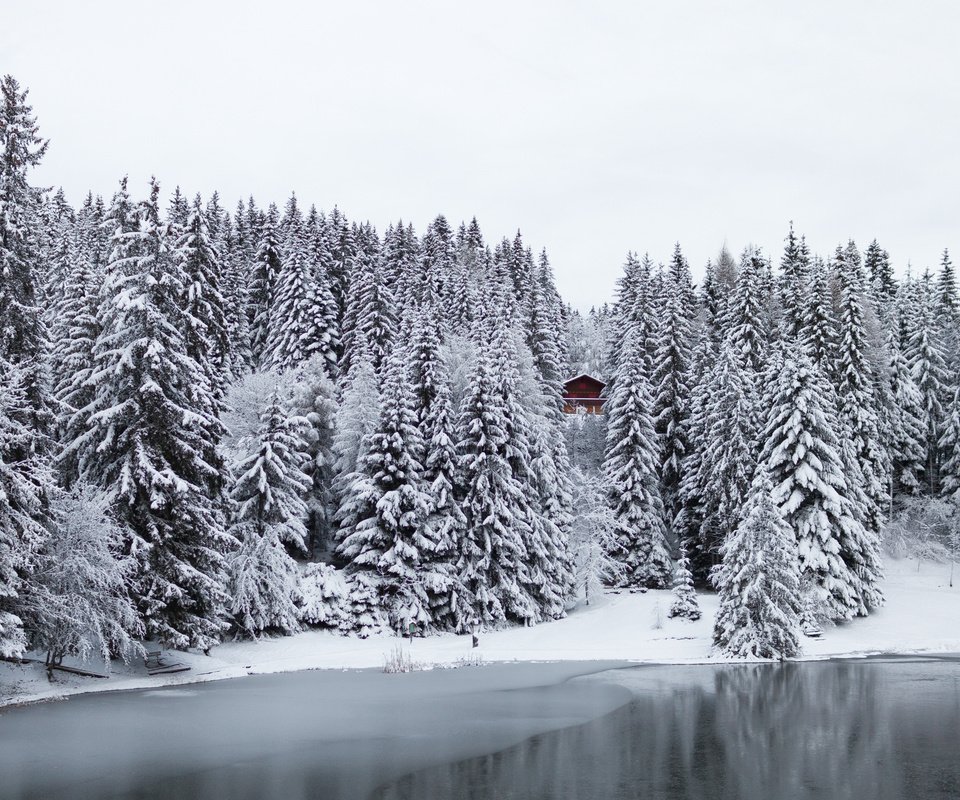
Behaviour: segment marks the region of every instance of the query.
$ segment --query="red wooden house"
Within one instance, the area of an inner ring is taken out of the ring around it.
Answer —
[[[585,408],[587,413],[597,414],[602,412],[603,406],[607,398],[600,396],[606,384],[598,379],[586,374],[582,374],[563,382],[564,412],[574,414],[580,407]]]

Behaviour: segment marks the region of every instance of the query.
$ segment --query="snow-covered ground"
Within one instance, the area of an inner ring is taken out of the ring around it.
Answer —
[[[116,665],[110,679],[82,678],[58,672],[52,684],[41,665],[0,663],[0,706],[89,692],[161,686],[296,670],[382,668],[386,657],[398,646],[414,661],[427,666],[453,666],[480,655],[484,662],[533,661],[611,661],[689,663],[711,661],[711,625],[716,608],[716,596],[700,596],[703,617],[697,623],[666,618],[672,595],[667,590],[642,593],[610,593],[571,613],[566,619],[529,628],[517,628],[481,633],[479,649],[473,651],[469,636],[442,635],[409,641],[385,634],[362,639],[318,631],[254,642],[228,642],[214,649],[210,656],[177,652],[176,659],[192,666],[189,672],[162,676],[148,676],[142,664]],[[822,639],[803,639],[805,659],[887,653],[960,652],[960,573],[952,588],[948,585],[950,565],[911,561],[887,561],[884,587],[887,605],[870,617],[825,630]]]

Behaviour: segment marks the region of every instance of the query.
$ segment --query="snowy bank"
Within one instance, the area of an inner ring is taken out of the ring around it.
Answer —
[[[520,661],[617,661],[641,663],[692,663],[716,661],[711,655],[712,625],[717,603],[714,595],[700,596],[703,617],[695,622],[666,617],[672,598],[670,591],[606,593],[591,605],[578,608],[565,619],[529,628],[518,627],[482,633],[478,650],[472,650],[470,637],[447,634],[410,641],[384,633],[364,639],[319,631],[259,641],[228,642],[213,649],[210,656],[179,652],[176,659],[192,666],[190,672],[150,677],[142,664],[116,665],[109,680],[56,674],[54,683],[48,682],[43,666],[36,664],[18,665],[0,662],[0,706],[64,697],[79,693],[154,687],[308,669],[380,669],[398,643],[415,663],[428,667],[457,666],[479,656],[485,663]],[[826,629],[821,640],[803,638],[803,658],[810,659],[889,653],[960,652],[960,578],[949,588],[950,565],[911,561],[887,561],[885,585],[886,605],[868,618]]]

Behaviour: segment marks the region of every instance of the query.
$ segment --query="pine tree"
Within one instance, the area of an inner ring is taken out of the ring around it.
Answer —
[[[0,657],[20,656],[26,647],[21,608],[24,585],[29,578],[32,564],[47,538],[45,519],[46,494],[52,481],[47,472],[45,462],[30,448],[34,434],[21,420],[23,409],[29,405],[23,381],[18,374],[20,368],[0,357]]]
[[[132,591],[146,622],[148,635],[159,637],[173,646],[208,648],[218,640],[225,623],[224,554],[234,543],[225,532],[221,504],[225,470],[216,448],[223,426],[208,413],[213,404],[202,369],[185,351],[183,310],[184,276],[171,253],[171,232],[160,222],[157,206],[158,185],[152,182],[150,198],[140,204],[136,212],[137,230],[116,234],[112,273],[106,290],[110,295],[104,326],[95,348],[95,367],[88,381],[96,393],[89,409],[78,414],[88,428],[65,451],[78,457],[80,476],[109,493],[117,516],[129,529],[128,551],[137,556],[139,568]]]
[[[505,411],[508,450],[507,457],[515,480],[523,489],[522,497],[527,507],[521,511],[530,525],[524,542],[526,582],[522,585],[533,604],[533,613],[525,619],[532,623],[544,617],[558,618],[564,615],[565,597],[572,580],[566,544],[566,537],[570,519],[569,465],[564,442],[559,431],[559,398],[545,389],[539,372],[532,363],[519,326],[507,329],[503,324],[495,326],[494,337],[496,345],[495,370]]]
[[[341,370],[348,370],[362,351],[372,360],[375,370],[379,371],[384,363],[397,335],[397,324],[395,302],[387,284],[375,232],[367,226],[358,234],[359,247],[356,266],[350,283],[342,328],[343,354],[341,361]]]
[[[369,446],[369,438],[378,423],[381,402],[377,377],[369,360],[361,360],[356,362],[346,375],[335,425],[334,450],[336,459],[333,491],[338,504],[335,519],[338,527],[337,536],[338,542],[353,532],[359,515],[363,508],[368,488],[366,479],[361,471],[361,464]]]
[[[862,475],[861,487],[864,501],[863,520],[869,535],[877,537],[883,522],[888,478],[886,456],[881,447],[877,410],[873,390],[874,383],[872,367],[868,359],[867,333],[862,288],[856,265],[845,256],[835,265],[841,290],[841,301],[839,319],[839,338],[837,354],[839,410],[843,433],[849,440],[853,457]]]
[[[18,412],[23,415],[22,420],[35,432],[29,444],[30,449],[43,449],[52,422],[49,376],[46,363],[48,341],[38,294],[38,249],[36,223],[40,201],[40,193],[27,182],[29,169],[38,166],[49,144],[40,137],[36,119],[27,100],[28,94],[11,75],[6,75],[0,82],[0,321],[0,358],[19,368],[16,373],[24,383],[26,403]]]
[[[889,372],[890,392],[894,409],[891,437],[888,448],[890,457],[894,496],[918,494],[920,487],[920,482],[925,465],[927,426],[924,402],[895,336],[891,333],[888,342],[888,350],[890,354]]]
[[[459,502],[465,517],[464,531],[458,543],[457,568],[462,589],[457,599],[457,629],[466,630],[474,620],[491,626],[509,619],[526,621],[534,615],[533,603],[521,587],[530,584],[525,567],[526,553],[524,544],[530,533],[524,489],[515,478],[509,459],[511,452],[508,413],[494,368],[495,346],[488,338],[482,343],[460,411],[457,427],[461,495]]]
[[[759,403],[752,373],[741,364],[738,352],[732,343],[725,342],[715,364],[701,385],[703,400],[699,405],[700,419],[696,427],[697,461],[688,464],[683,490],[685,504],[696,525],[686,525],[686,543],[697,574],[705,579],[711,567],[718,562],[721,545],[734,533],[754,475],[758,447]]]
[[[761,470],[752,485],[749,500],[743,511],[742,520],[735,533],[722,547],[723,560],[714,575],[720,602],[714,626],[714,643],[723,653],[737,657],[766,658],[780,660],[800,655],[799,645],[801,601],[797,547],[793,534],[774,498],[774,489],[765,471]]]
[[[826,269],[820,258],[815,258],[812,263],[809,283],[807,287],[803,323],[799,340],[812,364],[830,379],[836,372],[837,326],[829,296],[829,289]]]
[[[226,216],[221,227],[220,250],[221,256],[222,292],[224,303],[224,320],[230,345],[229,377],[231,382],[237,380],[252,367],[252,356],[250,348],[250,329],[245,306],[247,262],[243,244],[238,231]]]
[[[957,313],[958,303],[956,281],[953,267],[948,250],[944,249],[942,256],[940,272],[938,276],[937,287],[937,297],[939,310],[950,319]]]
[[[617,543],[614,555],[625,564],[626,572],[621,585],[664,589],[669,584],[671,572],[657,471],[659,452],[650,412],[652,404],[649,387],[644,368],[644,356],[636,330],[631,332],[626,339],[613,394],[607,404],[608,430],[604,470],[611,488],[611,500],[617,520]]]
[[[680,506],[679,493],[683,475],[684,460],[688,449],[687,431],[689,407],[689,373],[691,330],[691,320],[684,306],[685,287],[669,274],[665,277],[663,289],[663,302],[653,364],[651,383],[654,391],[652,411],[661,457],[659,468],[661,489],[665,513],[664,521],[667,528],[671,528]],[[682,258],[677,250],[675,259]]]
[[[220,254],[210,233],[201,199],[198,194],[188,208],[176,246],[175,257],[184,276],[184,312],[186,353],[202,368],[212,395],[217,404],[223,398],[231,374],[232,349],[225,311],[226,302],[222,293],[222,278]],[[219,413],[215,405],[211,412]]]
[[[330,307],[318,293],[318,285],[311,265],[302,221],[298,214],[293,214],[287,222],[282,267],[277,280],[269,320],[262,361],[266,366],[281,371],[297,367],[316,353],[333,355],[335,338],[331,328]]]
[[[428,498],[428,514],[424,524],[424,534],[431,544],[429,555],[429,582],[426,587],[434,621],[438,626],[455,626],[457,585],[458,579],[453,563],[456,544],[465,523],[465,517],[455,497],[455,486],[458,479],[455,422],[448,369],[441,353],[434,316],[428,306],[418,313],[414,323],[410,355],[412,364],[411,382],[415,393],[415,407],[419,426],[425,449],[423,478]]]
[[[855,615],[864,615],[883,600],[875,583],[883,576],[863,572],[866,565],[877,562],[877,553],[866,552],[873,541],[866,535],[853,507],[844,473],[833,394],[828,384],[803,353],[786,356],[767,404],[770,409],[760,461],[773,483],[773,501],[782,513],[797,541],[801,577],[811,584],[811,597],[814,606],[829,619],[847,619]]]
[[[273,307],[277,281],[282,267],[282,239],[279,229],[278,209],[271,203],[261,231],[248,287],[246,306],[251,338],[251,352],[254,363],[260,363],[267,345],[271,311]]]
[[[888,253],[881,248],[875,238],[865,251],[864,265],[870,281],[871,290],[879,305],[889,304],[897,294],[897,288],[892,266],[890,262]]]
[[[675,569],[673,590],[674,598],[667,616],[672,618],[679,617],[693,621],[697,620],[702,616],[694,587],[692,572],[690,568],[690,562],[682,541],[680,547],[680,555]]]
[[[756,374],[762,371],[767,351],[768,339],[767,321],[764,308],[765,302],[763,282],[766,265],[759,251],[748,247],[742,255],[736,287],[729,311],[729,339],[744,366]]]
[[[366,572],[377,583],[381,602],[394,629],[401,632],[411,623],[426,626],[430,624],[429,603],[420,575],[422,563],[432,544],[424,535],[423,525],[428,509],[428,498],[423,487],[421,469],[423,443],[416,423],[415,412],[405,371],[405,354],[399,350],[390,357],[381,392],[382,402],[378,425],[369,437],[369,444],[357,467],[364,483],[363,502],[357,512],[354,528],[341,542],[338,553],[348,564],[348,573]]]
[[[653,306],[651,288],[652,263],[646,254],[641,261],[631,251],[627,256],[623,274],[617,283],[618,300],[615,308],[607,359],[611,378],[615,379],[624,349],[628,332],[635,330],[645,357],[652,356],[653,344]]]
[[[326,358],[316,354],[299,368],[291,409],[306,420],[307,425],[303,433],[309,465],[305,470],[311,480],[311,487],[306,499],[309,515],[307,552],[314,558],[320,553],[326,554],[333,550],[333,516],[336,510],[333,486],[336,458],[334,447],[335,427],[338,408],[335,396],[336,390],[328,376]]]
[[[781,259],[780,299],[783,311],[783,332],[786,339],[798,341],[804,326],[804,291],[809,280],[810,260],[805,241],[797,238],[791,222],[783,255]]]
[[[284,545],[305,552],[307,532],[304,523],[308,510],[303,498],[310,486],[310,478],[303,471],[302,418],[289,419],[281,404],[279,395],[274,393],[263,412],[254,451],[237,465],[231,495],[236,508],[230,530],[241,543],[238,551],[231,555],[229,563],[230,579],[231,615],[240,629],[252,637],[269,628],[291,633],[299,629],[297,604],[299,599],[297,568]]]
[[[942,455],[941,476],[941,495],[945,498],[951,500],[956,506],[960,497],[960,386],[955,391],[951,402],[945,411],[945,418],[942,435],[938,443],[939,450]]]
[[[912,319],[908,320],[909,338],[905,354],[915,383],[922,396],[927,425],[926,444],[927,453],[924,473],[924,482],[928,491],[932,494],[939,492],[939,475],[940,459],[939,446],[944,416],[943,404],[948,384],[944,351],[939,338],[933,300],[928,290],[918,285],[913,288],[917,296],[913,305]]]
[[[98,313],[101,296],[101,279],[88,252],[77,253],[66,279],[64,296],[58,308],[54,326],[51,359],[54,375],[58,376],[54,388],[54,395],[58,409],[58,434],[62,444],[67,445],[80,432],[70,427],[70,421],[81,409],[85,409],[93,400],[95,391],[89,380],[94,364],[94,349],[101,330]],[[61,465],[61,478],[68,487],[77,477],[76,464],[65,460]]]

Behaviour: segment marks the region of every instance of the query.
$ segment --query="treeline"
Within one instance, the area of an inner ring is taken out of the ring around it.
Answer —
[[[519,234],[488,246],[475,219],[454,229],[440,215],[421,236],[402,222],[382,232],[332,211],[303,210],[293,195],[282,210],[249,201],[228,214],[216,194],[206,201],[176,192],[162,210],[156,181],[136,200],[123,179],[109,203],[91,195],[75,210],[59,191],[49,196],[30,185],[28,175],[46,150],[24,90],[9,76],[3,82],[2,250],[0,392],[0,651],[11,656],[35,646],[52,654],[129,654],[137,636],[156,637],[175,647],[209,648],[227,632],[293,631],[308,623],[364,632],[379,628],[459,631],[509,621],[529,624],[563,615],[575,578],[567,541],[571,512],[571,479],[562,429],[560,385],[565,371],[565,315],[545,252],[536,258]]]
[[[282,209],[248,200],[227,211],[217,196],[188,198],[178,188],[162,209],[156,180],[135,197],[124,179],[108,202],[91,195],[77,208],[28,182],[46,149],[25,92],[7,76],[0,122],[0,656],[45,649],[49,657],[131,655],[144,635],[178,647],[210,648],[225,635],[295,631],[310,624],[363,635],[376,630],[452,631],[557,618],[605,585],[638,590],[675,586],[672,616],[699,617],[696,586],[716,588],[722,598],[714,638],[729,653],[784,657],[797,653],[801,628],[868,614],[882,603],[881,530],[890,514],[922,497],[951,514],[959,498],[958,305],[952,265],[946,251],[939,272],[895,280],[889,257],[875,241],[862,255],[852,242],[820,260],[791,229],[779,265],[751,246],[736,261],[724,250],[697,287],[679,245],[666,265],[629,255],[614,305],[582,317],[560,301],[546,252],[536,257],[520,235],[488,245],[476,220],[453,227],[440,215],[420,234],[402,221],[383,230],[288,200]],[[608,380],[605,415],[562,414],[561,381],[583,370]]]
[[[888,254],[874,240],[862,255],[853,241],[837,247],[828,261],[812,254],[791,226],[777,271],[771,259],[749,246],[736,261],[725,249],[708,268],[698,290],[678,245],[668,266],[629,256],[615,306],[570,318],[570,355],[610,381],[604,468],[615,502],[622,551],[632,582],[657,587],[669,585],[672,552],[689,553],[691,580],[718,588],[722,598],[714,639],[732,652],[795,655],[799,628],[868,614],[882,603],[881,530],[891,514],[920,500],[946,509],[940,517],[953,518],[960,495],[959,303],[952,261],[945,250],[938,272],[895,278]],[[955,521],[945,527],[957,540]]]

